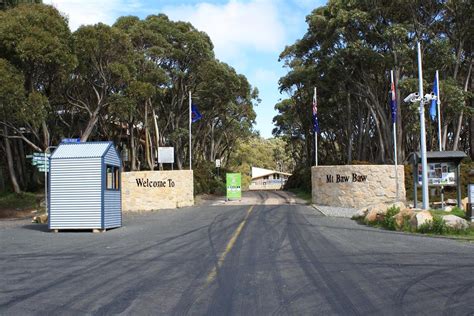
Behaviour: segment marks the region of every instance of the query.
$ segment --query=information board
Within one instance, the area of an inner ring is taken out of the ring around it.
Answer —
[[[468,190],[467,188],[468,198],[468,203],[472,204],[474,201],[474,184],[468,184]]]
[[[158,150],[158,163],[174,163],[174,147],[159,147]]]
[[[226,192],[227,192],[226,196],[228,200],[240,200],[241,198],[241,173],[227,173],[226,176],[226,188],[227,188]]]
[[[428,163],[428,186],[452,186],[456,185],[456,175],[455,177],[456,165],[453,163]],[[420,163],[418,166],[418,182],[420,186],[422,183],[422,166]]]

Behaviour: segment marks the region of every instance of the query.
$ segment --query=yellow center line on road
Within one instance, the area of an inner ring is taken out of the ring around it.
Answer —
[[[217,262],[217,264],[212,270],[209,274],[207,278],[207,284],[211,283],[215,278],[217,274],[217,269],[220,269],[223,264],[225,259],[227,255],[232,249],[243,228],[245,225],[248,218],[254,207],[254,205],[252,205],[248,210],[245,217],[241,223],[239,225],[233,234],[226,247],[224,252],[222,253]]]

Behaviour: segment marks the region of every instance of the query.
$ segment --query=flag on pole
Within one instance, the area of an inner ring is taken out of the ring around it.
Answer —
[[[430,112],[429,110],[430,116],[432,121],[435,121],[437,116],[437,100],[433,99],[434,100],[431,100]],[[433,91],[434,95],[438,98],[439,95],[438,90],[438,86],[436,78],[436,75],[435,78],[433,86]]]
[[[317,100],[316,93],[314,93],[313,98],[312,110],[313,128],[313,132],[316,133],[320,133],[319,123],[317,115]]]
[[[397,115],[397,106],[396,95],[395,84],[392,77],[391,88],[391,100],[390,104],[391,106],[391,110],[392,124],[395,123],[396,123]]]
[[[191,113],[192,121],[193,123],[197,121],[202,118],[202,116],[198,110],[196,106],[197,105],[192,104],[192,108]]]

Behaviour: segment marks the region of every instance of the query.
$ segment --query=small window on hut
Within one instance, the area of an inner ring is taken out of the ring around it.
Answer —
[[[107,166],[106,169],[106,189],[109,190],[119,190],[120,186],[120,178],[119,167],[113,166]]]

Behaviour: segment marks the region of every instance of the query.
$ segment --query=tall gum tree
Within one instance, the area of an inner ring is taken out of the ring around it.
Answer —
[[[48,121],[57,115],[54,110],[48,108],[54,102],[50,102],[61,92],[57,90],[68,75],[75,62],[75,57],[72,53],[71,42],[71,35],[66,20],[56,9],[51,6],[39,4],[23,4],[5,11],[0,11],[0,57],[8,60],[24,74],[24,88],[27,95],[39,94],[45,98],[34,97],[31,99],[48,101],[30,105],[34,107],[41,107],[41,109],[33,109],[32,113],[48,113],[44,116],[38,130],[29,123],[25,122],[29,134],[23,138],[33,149],[38,150],[41,146],[44,150],[51,142]],[[17,134],[22,134],[22,130],[16,129]]]

